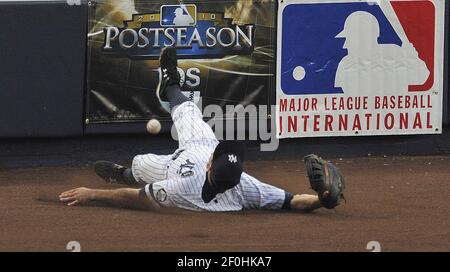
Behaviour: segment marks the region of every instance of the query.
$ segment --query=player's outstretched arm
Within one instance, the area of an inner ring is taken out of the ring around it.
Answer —
[[[81,187],[61,193],[59,197],[60,201],[67,203],[68,206],[83,205],[95,205],[95,203],[99,203],[106,204],[111,206],[135,209],[158,211],[161,209],[160,205],[147,197],[140,194],[139,189],[125,188],[110,190],[106,190],[92,189]]]
[[[291,210],[295,211],[306,212],[310,212],[314,210],[322,207],[322,205],[317,195],[312,195],[304,194],[298,195],[297,193],[292,199],[290,204],[291,206]]]

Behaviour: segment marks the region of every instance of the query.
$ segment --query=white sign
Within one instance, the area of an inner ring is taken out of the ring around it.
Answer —
[[[442,133],[443,69],[444,43],[444,1],[436,0],[369,1],[341,0],[286,0],[280,2],[278,17],[277,96],[277,134],[279,138],[298,137],[366,135],[422,134]]]

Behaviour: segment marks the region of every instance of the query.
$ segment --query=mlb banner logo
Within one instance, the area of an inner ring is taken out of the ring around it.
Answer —
[[[161,26],[166,27],[174,26],[175,27],[184,27],[195,26],[197,21],[197,14],[196,5],[192,4],[183,4],[179,5],[162,5],[160,13],[161,19]]]
[[[429,1],[385,1],[375,2],[343,2],[310,4],[306,5],[289,5],[284,8],[282,26],[283,39],[281,64],[282,74],[282,91],[287,94],[310,94],[355,92],[362,91],[369,92],[373,89],[383,89],[381,82],[394,90],[401,88],[413,91],[422,91],[429,90],[433,84],[434,62],[435,5]],[[396,69],[397,60],[405,63],[403,69]],[[352,66],[352,60],[362,62]],[[385,69],[390,69],[393,73],[386,74]],[[407,61],[403,60],[406,56],[410,57]]]
[[[286,103],[291,103],[292,99],[311,98],[309,105],[316,105],[308,108],[296,106],[296,113],[322,119],[327,115],[328,121],[322,132],[316,125],[310,132],[309,124],[303,124],[303,133],[299,134],[298,130],[284,131],[279,130],[279,135],[289,137],[347,135],[361,135],[439,133],[441,118],[444,10],[443,1],[435,0],[370,0],[366,1],[346,0],[286,0],[280,2],[278,29],[277,93],[279,120],[279,128],[289,128],[288,123],[283,127],[283,121],[288,122]],[[355,104],[338,107],[337,111],[348,114],[350,119],[363,111],[372,113],[391,114],[398,119],[389,120],[387,128],[382,126],[383,116],[376,120],[365,120],[367,127],[356,125],[354,129],[343,126],[335,130],[331,123],[343,118],[337,115],[332,119],[333,113],[329,103],[334,96],[347,101],[359,101],[366,106],[357,114]],[[406,121],[405,113],[409,112],[408,118],[414,115],[411,108],[406,109],[401,101],[412,99],[422,99],[426,95],[430,102],[430,109],[436,112],[424,131],[424,126],[405,125],[410,119]],[[377,107],[382,100],[397,101],[386,108]],[[401,119],[403,123],[395,123]]]
[[[103,28],[104,35],[103,48],[104,53],[136,59],[158,59],[161,48],[171,46],[177,48],[177,55],[183,59],[197,59],[220,58],[230,55],[250,55],[254,49],[253,43],[256,25],[250,24],[233,24],[234,18],[225,16],[224,12],[219,12],[209,9],[198,11],[195,4],[180,4],[178,5],[163,5],[156,11],[152,9],[131,15],[131,20],[123,21],[123,27],[115,26],[107,26]]]

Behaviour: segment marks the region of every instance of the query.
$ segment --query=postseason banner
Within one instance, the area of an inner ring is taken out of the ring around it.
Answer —
[[[90,8],[90,16],[88,40],[88,63],[86,123],[127,122],[140,121],[156,118],[163,120],[170,120],[170,115],[162,110],[155,94],[161,75],[158,58],[162,48],[168,46],[176,47],[179,58],[179,71],[183,80],[182,90],[185,95],[191,97],[203,108],[209,105],[217,105],[225,109],[225,105],[269,105],[274,102],[271,98],[275,88],[275,60],[274,55],[276,35],[275,29],[277,4],[275,0],[161,1],[155,0],[105,0],[96,2]]]
[[[442,123],[444,32],[444,0],[374,0],[370,1],[342,0],[285,0],[280,2],[278,15],[277,98],[277,134],[279,138],[296,137],[415,134],[426,134],[441,133]]]

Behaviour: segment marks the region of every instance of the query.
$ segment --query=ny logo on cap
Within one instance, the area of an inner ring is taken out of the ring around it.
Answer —
[[[231,155],[228,155],[228,159],[230,162],[231,163],[237,163],[237,156],[233,154],[229,154]]]

